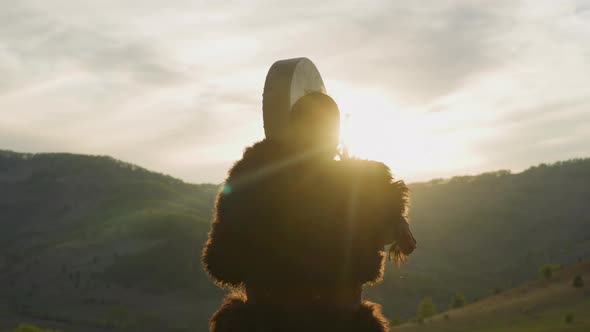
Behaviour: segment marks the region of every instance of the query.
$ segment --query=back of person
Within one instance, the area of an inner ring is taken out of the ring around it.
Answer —
[[[324,94],[305,96],[294,108],[293,133],[290,140],[264,140],[247,149],[243,157],[230,171],[224,188],[218,196],[213,226],[203,257],[205,267],[215,281],[223,287],[243,287],[244,293],[230,295],[211,321],[211,331],[282,331],[311,330],[315,325],[320,331],[342,325],[340,331],[387,331],[387,326],[378,306],[361,300],[362,284],[377,281],[382,277],[385,245],[394,243],[398,258],[410,253],[415,246],[406,222],[407,189],[402,181],[394,181],[388,168],[382,163],[348,158],[336,160],[335,136],[328,131],[333,127],[334,113],[320,113],[336,104]],[[310,118],[310,114],[320,114],[320,118]]]

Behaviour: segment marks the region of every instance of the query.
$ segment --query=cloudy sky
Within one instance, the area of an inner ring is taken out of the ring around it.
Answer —
[[[590,155],[590,1],[470,1],[295,1],[101,0],[92,1],[0,0],[0,148],[25,152],[67,152],[108,155],[192,182],[221,182],[231,162],[239,158],[244,147],[263,138],[261,95],[267,69],[278,59],[307,56],[319,67],[329,92],[348,116],[345,140],[356,155],[386,162],[400,177],[413,181],[501,169],[522,170],[530,165]]]

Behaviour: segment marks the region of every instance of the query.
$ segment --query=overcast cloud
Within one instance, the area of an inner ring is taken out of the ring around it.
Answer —
[[[106,154],[193,182],[221,182],[231,162],[239,158],[244,147],[262,138],[261,94],[266,71],[275,60],[307,55],[320,68],[328,89],[346,113],[351,114],[352,130],[364,130],[363,144],[375,147],[366,151],[356,143],[360,155],[385,161],[400,175],[412,181],[498,169],[520,170],[534,164],[590,155],[590,1],[582,1],[318,1],[130,1],[0,0],[0,148],[26,152],[70,152],[90,154]],[[367,110],[360,101],[378,95]],[[358,92],[357,108],[350,91]]]

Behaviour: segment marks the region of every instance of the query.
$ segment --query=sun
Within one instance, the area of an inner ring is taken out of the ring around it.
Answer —
[[[341,112],[341,142],[346,145],[351,154],[359,157],[384,161],[390,159],[392,151],[391,143],[396,140],[398,135],[403,135],[396,119],[396,108],[386,95],[377,90],[353,88],[344,84],[331,82],[329,94],[336,100]]]
[[[389,166],[395,174],[409,181],[426,179],[437,172],[437,167],[446,167],[442,152],[440,144],[444,144],[435,135],[431,118],[423,113],[398,106],[387,93],[375,88],[364,88],[354,87],[341,82],[329,82],[329,92],[339,106],[341,113],[341,141],[347,148],[351,156],[383,162]]]

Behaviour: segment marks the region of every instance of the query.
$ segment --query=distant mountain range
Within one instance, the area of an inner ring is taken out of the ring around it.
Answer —
[[[26,154],[0,150],[0,298],[0,331],[14,326],[19,322],[39,322],[68,331],[136,330],[141,331],[206,331],[208,318],[220,304],[222,292],[213,285],[200,266],[199,253],[208,233],[213,201],[219,186],[208,184],[191,184],[107,157],[66,154]],[[411,222],[419,247],[408,264],[400,269],[388,265],[384,282],[367,290],[367,297],[383,304],[386,315],[407,318],[414,316],[419,300],[429,295],[443,309],[456,291],[464,292],[469,302],[536,277],[540,266],[547,262],[570,263],[590,256],[590,159],[577,159],[548,165],[538,165],[518,174],[503,171],[411,184]]]

